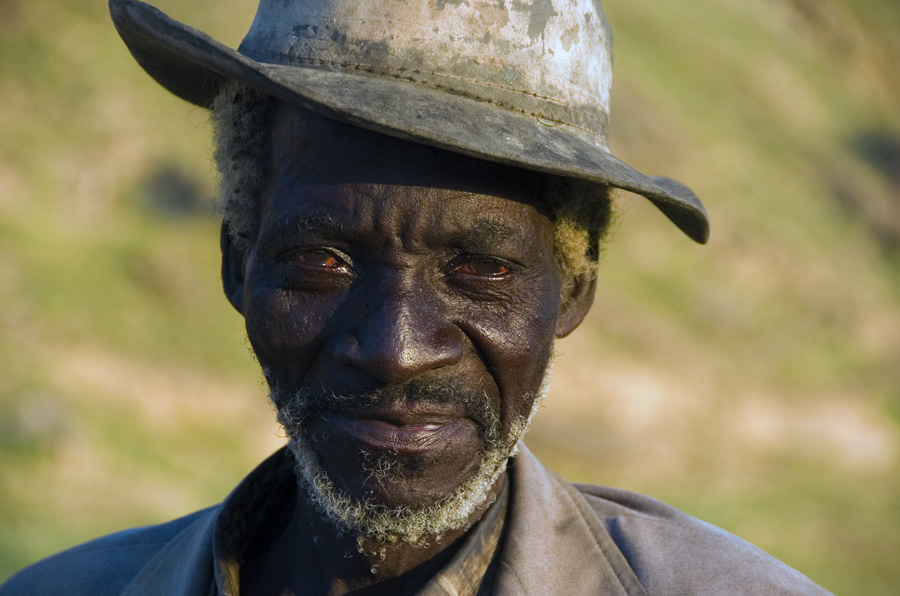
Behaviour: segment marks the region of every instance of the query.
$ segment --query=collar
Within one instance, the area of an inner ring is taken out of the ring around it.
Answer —
[[[481,593],[482,583],[490,582],[492,575],[489,571],[489,567],[493,570],[496,566],[495,552],[503,534],[509,498],[509,482],[504,480],[496,500],[472,529],[460,549],[446,565],[418,592],[416,596],[476,596]]]
[[[510,466],[511,490],[510,510],[494,595],[540,595],[564,592],[570,596],[594,596],[601,594],[612,596],[647,596],[645,591],[631,567],[594,511],[575,487],[546,469],[522,443]]]

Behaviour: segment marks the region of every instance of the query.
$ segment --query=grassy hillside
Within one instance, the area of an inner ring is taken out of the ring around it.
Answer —
[[[617,36],[612,143],[615,152],[647,173],[668,175],[687,182],[704,198],[713,220],[712,240],[706,248],[691,245],[644,199],[622,195],[620,228],[607,250],[596,306],[584,327],[561,344],[551,396],[528,441],[543,460],[572,480],[615,485],[654,495],[757,543],[836,593],[888,596],[900,582],[900,251],[900,9],[894,0],[694,0],[607,0],[604,5]],[[237,314],[222,299],[217,276],[217,226],[206,200],[214,192],[205,113],[166,94],[135,65],[108,21],[105,2],[0,1],[0,338],[0,578],[47,554],[105,532],[169,518],[219,501],[240,477],[280,443]],[[164,0],[156,5],[235,47],[253,16],[253,2]]]

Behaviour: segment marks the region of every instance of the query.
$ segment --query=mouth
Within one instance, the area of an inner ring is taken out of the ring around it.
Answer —
[[[336,439],[345,437],[370,449],[386,451],[406,455],[412,455],[440,449],[453,442],[469,436],[476,431],[475,422],[454,411],[430,412],[418,412],[397,408],[385,411],[352,413],[325,411],[316,425],[324,425]]]

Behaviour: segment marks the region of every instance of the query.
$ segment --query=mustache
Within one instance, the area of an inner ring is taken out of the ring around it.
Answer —
[[[285,394],[275,387],[270,388],[270,397],[277,407],[279,419],[290,433],[288,426],[299,429],[312,417],[325,412],[349,412],[358,413],[390,406],[408,406],[427,407],[431,405],[437,407],[451,405],[462,408],[467,416],[485,430],[496,428],[499,424],[499,417],[493,406],[493,401],[488,394],[480,390],[474,390],[452,379],[415,379],[402,385],[389,385],[367,391],[344,393],[338,393],[323,386],[315,387],[302,387]]]

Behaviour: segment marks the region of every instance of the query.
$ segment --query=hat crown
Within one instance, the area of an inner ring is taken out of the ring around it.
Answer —
[[[368,76],[391,78],[486,101],[542,119],[549,124],[565,124],[591,132],[599,145],[606,148],[611,79],[612,33],[596,0],[261,0],[254,22],[238,51],[259,62],[317,68]]]

